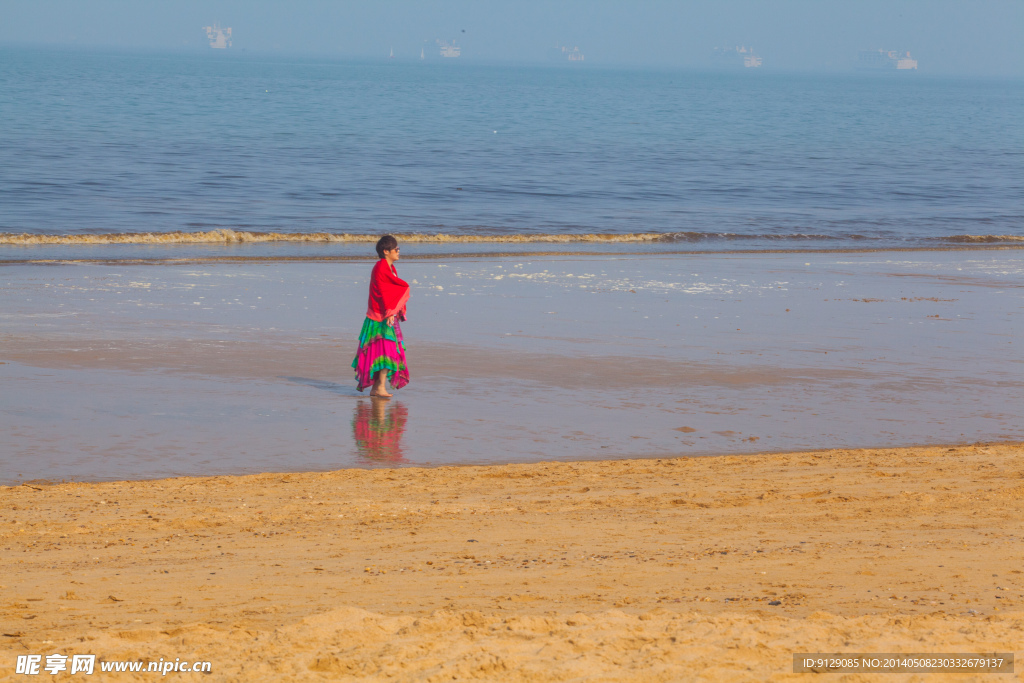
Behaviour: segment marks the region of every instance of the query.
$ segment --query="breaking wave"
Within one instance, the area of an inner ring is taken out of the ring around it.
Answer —
[[[939,238],[943,241],[953,243],[988,243],[1011,242],[1024,242],[1024,236],[1014,235],[956,235],[947,237]]]
[[[334,233],[328,232],[265,232],[216,229],[208,231],[187,231],[87,234],[66,234],[0,233],[0,245],[149,245],[293,243],[375,243],[381,234]],[[404,242],[445,244],[500,243],[689,243],[723,241],[765,241],[772,242],[801,241],[805,242],[822,240],[868,242],[893,240],[889,238],[857,234],[835,235],[808,233],[761,234],[725,233],[687,231],[660,233],[593,233],[581,234],[519,233],[450,234],[440,233],[393,233]],[[952,244],[991,244],[1024,242],[1024,235],[954,235],[925,238],[924,242],[937,241]]]
[[[318,232],[298,233],[239,231],[228,229],[217,229],[209,231],[189,232],[184,231],[164,232],[87,234],[67,234],[63,235],[23,233],[19,234],[0,233],[0,245],[76,245],[149,244],[160,245],[183,244],[244,244],[281,242],[300,243],[375,243],[380,234],[365,234]],[[650,242],[694,242],[710,240],[808,240],[835,239],[827,235],[815,234],[787,234],[783,235],[691,232],[653,233],[620,233],[558,234],[532,233],[504,234],[499,233],[485,234],[403,233],[394,234],[405,242],[420,243],[623,243]],[[852,239],[865,239],[855,235]]]

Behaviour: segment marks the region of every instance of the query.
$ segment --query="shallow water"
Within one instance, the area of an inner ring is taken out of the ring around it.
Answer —
[[[1024,438],[1022,343],[1024,260],[1018,251],[837,254],[730,254],[441,259],[399,262],[399,272],[414,285],[406,331],[413,382],[387,404],[359,397],[348,367],[365,307],[368,262],[286,262],[168,265],[90,264],[10,265],[0,269],[0,432],[4,450],[0,480],[149,478],[168,475],[300,470],[399,464],[451,464],[635,456],[692,455]]]

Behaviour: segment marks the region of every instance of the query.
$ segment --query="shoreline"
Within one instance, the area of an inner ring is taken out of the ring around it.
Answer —
[[[38,478],[21,481],[0,482],[0,496],[4,489],[16,489],[22,486],[41,491],[54,487],[65,485],[135,484],[140,483],[169,482],[185,479],[210,479],[285,476],[311,476],[353,471],[406,470],[436,470],[440,468],[490,468],[510,466],[535,466],[589,464],[625,461],[639,463],[655,461],[682,459],[742,458],[780,456],[809,456],[820,453],[822,449],[809,449],[797,450],[779,449],[775,450],[740,451],[709,454],[705,453],[693,454],[663,453],[639,454],[620,457],[610,456],[577,457],[566,460],[546,460],[522,462],[463,462],[451,463],[426,461],[421,463],[380,463],[375,466],[365,463],[338,468],[306,469],[300,471],[282,470],[270,470],[255,472],[221,472],[164,476],[153,476],[136,479],[113,478],[99,479],[54,479]],[[924,449],[954,449],[980,447],[1024,447],[1024,442],[1013,440],[984,440],[972,442],[965,442],[906,444],[894,446],[872,446],[831,449],[849,452]]]
[[[981,252],[1024,250],[1024,244],[962,244],[946,246],[937,246],[821,248],[793,249],[671,250],[627,251],[506,251],[484,252],[446,252],[405,255],[403,261],[419,261],[521,258],[582,257],[614,258],[621,257],[714,256],[828,254],[912,253]],[[324,255],[294,255],[282,254],[267,256],[235,256],[229,255],[143,258],[132,256],[117,258],[60,258],[0,259],[0,266],[35,265],[51,266],[70,265],[97,265],[158,266],[231,264],[238,263],[337,262],[372,262],[376,260],[373,256],[344,254]],[[72,246],[87,248],[101,248],[113,246],[150,246],[175,248],[179,245],[152,245],[89,244]],[[23,248],[58,247],[67,245],[0,245],[4,247]],[[231,244],[211,245],[232,248]]]
[[[763,678],[791,673],[791,652],[1011,652],[1024,645],[1024,589],[1019,522],[1024,516],[1024,445],[1018,442],[730,456],[399,468],[2,487],[0,619],[0,681],[13,676],[14,653],[93,653],[107,659],[188,657],[213,661],[213,681],[255,675],[299,681],[317,672],[333,677],[418,679],[433,675],[540,681],[603,675],[622,680],[676,680],[698,676]]]

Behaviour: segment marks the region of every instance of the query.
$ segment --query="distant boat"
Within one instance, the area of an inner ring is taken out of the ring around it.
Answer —
[[[440,56],[444,58],[459,58],[461,55],[461,47],[457,45],[455,39],[450,42],[439,39],[435,41],[440,47]]]
[[[720,65],[729,67],[740,66],[747,68],[758,68],[762,66],[763,62],[762,58],[756,55],[752,47],[742,46],[714,48],[713,53],[714,60]]]
[[[425,59],[425,53],[423,48],[421,48],[421,54],[420,59],[423,60]]]
[[[393,46],[390,51],[389,59],[394,59],[394,57]]]
[[[918,61],[911,58],[909,51],[885,50],[879,49],[877,50],[867,50],[859,52],[856,64],[856,69],[874,71],[905,70],[918,70]]]
[[[566,61],[571,62],[582,62],[586,59],[578,46],[571,47],[560,45],[554,47],[549,49],[548,56],[550,61],[562,62]]]
[[[229,27],[221,28],[218,23],[214,23],[213,26],[209,26],[203,27],[206,32],[210,47],[216,49],[225,49],[231,47],[232,43],[232,29]]]

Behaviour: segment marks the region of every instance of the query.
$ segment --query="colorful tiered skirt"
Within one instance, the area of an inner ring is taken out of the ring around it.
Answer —
[[[374,377],[379,370],[386,369],[388,379],[393,389],[400,389],[409,383],[409,375],[401,330],[397,318],[391,327],[385,322],[375,321],[367,317],[364,322],[359,339],[359,349],[352,363],[358,390],[361,391],[374,383]]]

